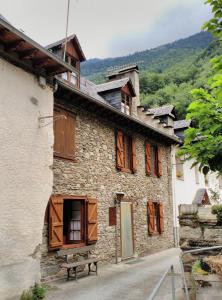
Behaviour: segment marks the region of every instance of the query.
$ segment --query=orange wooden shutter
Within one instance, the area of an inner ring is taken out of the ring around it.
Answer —
[[[118,130],[117,134],[116,143],[116,150],[117,154],[116,152],[117,158],[117,169],[121,170],[124,166],[124,153],[123,140],[123,136],[122,131]]]
[[[75,140],[75,117],[72,115],[68,113],[66,113],[66,120],[65,125],[66,123],[65,130],[65,154],[66,158],[74,159],[72,158],[74,158]]]
[[[132,171],[135,173],[137,170],[137,166],[136,151],[136,142],[134,138],[132,138]]]
[[[158,145],[157,152],[157,176],[160,177],[163,175],[162,164],[161,149]]]
[[[160,224],[159,228],[161,234],[162,233],[164,232],[164,220],[163,207],[163,203],[159,203],[159,226]]]
[[[65,116],[63,111],[58,109],[55,109],[54,112],[54,119],[55,117],[54,124],[54,154],[58,156],[61,156],[64,152],[65,136]],[[63,115],[64,117],[62,117]]]
[[[145,151],[146,165],[146,173],[149,177],[151,174],[151,147],[149,143],[146,143],[145,147]]]
[[[97,229],[98,231],[98,224],[97,205],[97,200],[92,198],[88,198],[87,209],[87,215],[88,219],[87,222],[88,226],[87,227],[87,240],[88,244],[92,244],[97,242],[98,236]]]
[[[154,234],[155,230],[155,217],[154,206],[153,202],[149,201],[147,203],[148,219],[148,231],[150,235]]]
[[[60,196],[52,196],[50,200],[49,213],[49,244],[50,248],[57,248],[63,245],[63,198]]]

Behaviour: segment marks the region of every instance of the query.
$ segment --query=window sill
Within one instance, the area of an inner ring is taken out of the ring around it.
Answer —
[[[72,159],[73,158],[62,157],[64,156],[59,156],[54,154],[54,158],[61,160],[69,161],[74,163],[78,163],[78,160],[74,158]]]
[[[162,235],[158,232],[155,232],[151,234],[149,232],[149,236],[158,236]]]
[[[60,249],[65,249],[80,248],[86,246],[86,244],[85,243],[82,243],[78,244],[64,244],[63,247],[62,245]]]
[[[125,168],[123,168],[119,171],[123,172],[133,174],[133,171],[129,169]]]

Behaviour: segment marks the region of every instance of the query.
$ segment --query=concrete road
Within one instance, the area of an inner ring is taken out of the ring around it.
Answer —
[[[183,297],[179,295],[181,291],[181,283],[179,262],[178,257],[179,253],[179,249],[170,249],[145,257],[136,259],[133,261],[123,262],[117,265],[108,265],[99,267],[99,276],[94,275],[79,278],[77,282],[73,280],[68,282],[64,280],[51,284],[51,288],[47,295],[47,300],[106,300],[147,300],[150,294],[162,275],[171,264],[174,264],[177,275],[176,277],[177,299],[183,299]],[[169,276],[164,283],[155,300],[163,300],[172,299],[171,292],[171,277]]]

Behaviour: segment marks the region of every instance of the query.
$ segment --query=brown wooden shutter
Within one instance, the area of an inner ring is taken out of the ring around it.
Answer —
[[[158,145],[157,152],[157,176],[160,177],[163,175],[162,164],[161,149]]]
[[[150,235],[154,234],[155,230],[155,218],[154,203],[150,201],[148,201],[147,204],[148,220],[148,231]]]
[[[75,141],[75,117],[72,115],[68,113],[66,113],[66,120],[65,125],[66,123],[65,130],[65,154],[66,158],[74,159]]]
[[[116,140],[116,150],[117,162],[117,166],[116,164],[117,169],[121,170],[124,166],[124,153],[123,140],[123,136],[122,131],[118,130]]]
[[[160,233],[163,233],[164,231],[164,218],[163,207],[163,203],[159,203],[159,227]]]
[[[65,116],[62,110],[56,109],[54,111],[54,154],[57,156],[61,156],[64,152],[65,136]],[[62,117],[63,115],[64,117]]]
[[[97,229],[98,231],[98,221],[97,204],[97,200],[92,198],[88,198],[87,209],[87,240],[88,244],[92,244],[97,242],[98,236]]]
[[[49,244],[50,248],[58,248],[62,246],[63,244],[63,198],[60,196],[52,196],[50,200],[49,211]]]
[[[148,143],[146,143],[145,148],[145,152],[146,168],[146,174],[149,176],[151,176],[151,145]]]
[[[132,171],[135,173],[137,170],[137,166],[136,151],[136,143],[135,138],[132,138]]]

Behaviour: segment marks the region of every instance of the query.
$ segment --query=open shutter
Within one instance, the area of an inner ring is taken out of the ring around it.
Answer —
[[[124,153],[123,140],[123,136],[122,131],[118,130],[116,140],[116,150],[117,162],[117,166],[116,164],[117,169],[121,170],[124,166]]]
[[[145,161],[146,165],[146,174],[149,176],[151,176],[151,145],[148,143],[146,143],[145,148],[145,155],[146,163]]]
[[[60,196],[52,196],[50,200],[49,211],[49,244],[50,248],[58,248],[62,246],[63,244],[63,198]]]
[[[154,234],[155,230],[155,217],[154,206],[153,202],[149,201],[147,203],[148,220],[148,231],[150,235]]]
[[[157,176],[160,177],[163,175],[162,164],[161,149],[158,145],[157,152]]]
[[[137,166],[136,151],[136,142],[134,138],[132,138],[132,171],[135,173],[137,170]]]
[[[57,156],[62,156],[64,152],[65,136],[65,115],[63,111],[58,109],[55,109],[54,112],[54,154]]]
[[[97,234],[98,228],[98,224],[97,205],[97,200],[92,198],[88,198],[87,209],[87,240],[88,244],[91,244],[96,243],[96,242],[98,238],[98,232]]]
[[[72,158],[74,158],[75,140],[75,117],[72,115],[68,113],[66,113],[66,118],[65,143],[65,152],[66,158],[74,159]]]
[[[163,203],[159,203],[159,227],[160,233],[163,233],[164,231],[164,220],[163,207]]]

